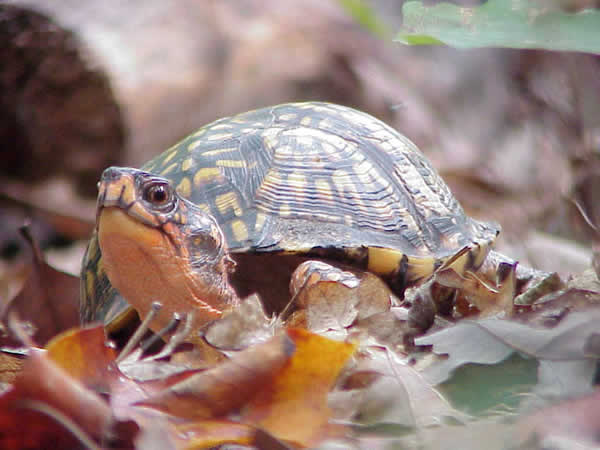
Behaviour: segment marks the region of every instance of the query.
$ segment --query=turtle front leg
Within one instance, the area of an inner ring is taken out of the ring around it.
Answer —
[[[340,265],[334,265],[316,260],[309,260],[299,265],[292,275],[290,283],[291,302],[288,308],[294,312],[287,318],[286,325],[291,326],[303,326],[315,332],[324,332],[334,330],[342,331],[359,321],[376,314],[389,312],[392,306],[400,303],[384,281],[372,273],[350,268]],[[283,311],[282,316],[287,317],[287,311]]]

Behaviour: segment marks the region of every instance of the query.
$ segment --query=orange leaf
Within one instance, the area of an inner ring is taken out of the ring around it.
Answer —
[[[109,373],[115,373],[116,367],[114,363],[116,356],[115,350],[107,345],[105,332],[102,324],[88,327],[70,329],[56,336],[47,344],[46,348],[48,357],[71,376],[87,386],[103,392],[107,392]]]
[[[332,388],[340,372],[355,349],[356,345],[331,340],[301,329],[290,329],[286,332],[296,346],[296,350],[290,361],[279,371],[272,383],[266,385],[247,405],[242,414],[242,421],[253,423],[263,428],[277,438],[306,446],[313,445],[331,431],[327,429],[328,421],[331,415],[331,411],[327,404],[327,395]]]
[[[238,353],[229,360],[210,370],[191,376],[156,395],[138,403],[138,405],[152,407],[180,417],[195,418],[208,418],[221,417],[240,408],[265,385],[269,385],[282,366],[288,362],[290,355],[294,353],[294,345],[285,334],[275,337],[263,344],[256,345]]]

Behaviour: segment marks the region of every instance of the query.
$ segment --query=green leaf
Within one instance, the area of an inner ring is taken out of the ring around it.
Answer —
[[[525,48],[600,53],[600,10],[595,8],[572,13],[561,10],[556,3],[529,0],[489,0],[480,6],[469,8],[447,3],[442,3],[429,7],[424,6],[421,1],[408,1],[403,6],[404,24],[395,40],[410,45],[428,45],[442,43],[459,48],[496,47]]]
[[[338,0],[341,5],[351,17],[363,27],[381,38],[390,38],[390,32],[387,27],[379,18],[374,10],[363,0]]]

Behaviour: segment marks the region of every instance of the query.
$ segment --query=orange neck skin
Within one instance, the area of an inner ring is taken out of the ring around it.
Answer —
[[[149,227],[131,218],[122,209],[109,207],[101,210],[98,219],[98,236],[105,270],[112,284],[138,312],[141,318],[147,316],[153,302],[157,301],[162,304],[162,309],[150,326],[155,332],[170,323],[174,313],[185,314],[194,313],[193,331],[215,319],[219,318],[224,310],[238,303],[239,299],[229,284],[226,264],[223,260],[197,268],[191,267],[189,254],[181,231],[174,225],[168,223],[159,228]]]

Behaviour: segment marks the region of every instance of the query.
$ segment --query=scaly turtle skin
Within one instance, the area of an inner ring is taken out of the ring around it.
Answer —
[[[427,278],[443,263],[452,260],[451,266],[458,272],[477,269],[483,261],[499,230],[497,226],[469,218],[436,171],[413,143],[390,127],[369,115],[343,106],[313,102],[278,105],[218,120],[200,129],[143,166],[144,170],[170,180],[178,193],[214,218],[223,232],[231,257],[239,264],[230,281],[241,297],[255,290],[272,306],[288,300],[274,298],[282,293],[271,287],[287,285],[291,271],[298,260],[284,260],[290,256],[340,261],[379,274],[400,296],[405,288]],[[95,235],[85,256],[82,272],[82,321],[101,320],[109,323],[123,307],[105,274],[116,261],[104,261]],[[136,264],[147,264],[141,257]]]

